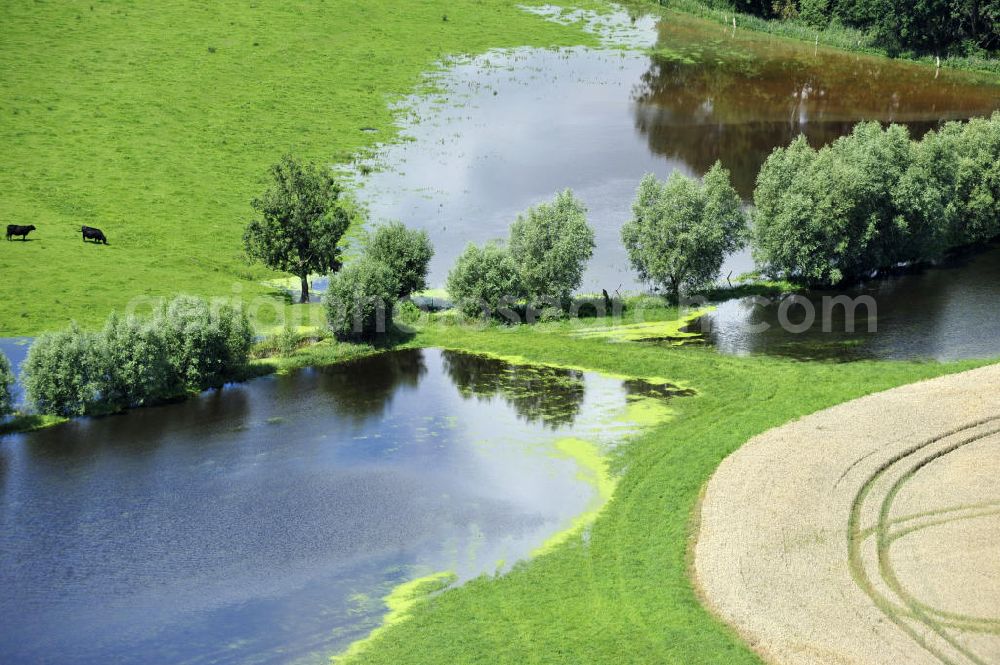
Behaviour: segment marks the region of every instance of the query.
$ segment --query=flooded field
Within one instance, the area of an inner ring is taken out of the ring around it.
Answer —
[[[607,447],[638,428],[626,415],[629,398],[642,386],[575,371],[520,366],[456,352],[425,350],[392,353],[338,367],[254,380],[180,404],[141,409],[122,416],[78,420],[43,431],[5,438],[0,450],[0,607],[4,619],[0,652],[1,662],[124,663],[166,662],[187,663],[320,663],[379,624],[385,611],[382,599],[397,584],[436,572],[452,571],[457,582],[502,570],[526,556],[601,500],[573,455],[575,445]]]
[[[718,159],[731,171],[734,183],[745,199],[750,196],[757,171],[770,151],[802,133],[818,146],[846,133],[859,120],[907,123],[917,136],[945,120],[988,114],[1000,106],[1000,86],[982,83],[970,75],[836,51],[738,30],[734,36],[720,26],[677,14],[658,24],[648,17],[633,22],[622,13],[608,19],[619,38],[647,47],[639,50],[527,49],[492,53],[447,67],[432,79],[440,94],[410,99],[404,131],[412,140],[387,146],[363,169],[381,169],[360,178],[362,196],[375,219],[393,218],[428,231],[436,248],[429,283],[441,287],[449,269],[467,243],[505,237],[515,215],[569,187],[588,205],[598,244],[581,289],[591,291],[638,288],[620,243],[619,230],[628,217],[635,188],[645,172],[664,177],[674,170],[701,175]],[[736,274],[753,268],[747,253],[734,257],[722,272]]]
[[[384,596],[402,583],[447,570],[456,582],[509,569],[600,503],[599,484],[574,456],[582,445],[605,450],[641,426],[628,416],[631,401],[650,398],[648,386],[576,371],[522,366],[455,352],[426,350],[397,352],[339,366],[259,379],[186,401],[7,437],[0,448],[0,661],[84,664],[166,662],[201,663],[321,663],[380,624],[385,614]],[[355,173],[373,219],[398,219],[428,232],[436,250],[428,282],[438,288],[464,245],[503,237],[518,213],[569,187],[588,205],[598,244],[581,290],[639,289],[618,237],[642,174],[701,174],[720,159],[743,197],[749,200],[758,168],[772,149],[803,133],[816,146],[844,135],[860,119],[906,123],[917,136],[945,121],[987,114],[1000,107],[1000,88],[961,74],[822,49],[674,16],[662,22],[619,13],[607,19],[613,33],[604,49],[516,49],[453,62],[432,77],[437,92],[408,100],[404,132],[411,140],[384,146]],[[1000,348],[994,305],[1000,295],[1000,249],[994,248],[931,270],[867,283],[842,295],[870,298],[876,308],[854,309],[853,333],[840,310],[802,332],[789,332],[780,317],[799,323],[806,305],[821,313],[825,292],[807,293],[796,310],[739,298],[723,303],[705,319],[705,341],[730,354],[771,353],[806,358],[961,358],[994,356]],[[4,339],[0,348],[17,366],[25,359],[25,340]],[[752,269],[748,253],[732,257],[722,274]]]

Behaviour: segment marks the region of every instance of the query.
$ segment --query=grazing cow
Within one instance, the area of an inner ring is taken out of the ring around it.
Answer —
[[[96,243],[102,243],[106,245],[109,243],[101,230],[93,227],[86,226],[82,226],[82,236],[84,243],[89,239],[94,241]]]
[[[6,238],[9,242],[14,236],[21,236],[22,241],[26,240],[26,236],[32,231],[36,230],[35,225],[7,225],[6,232]]]

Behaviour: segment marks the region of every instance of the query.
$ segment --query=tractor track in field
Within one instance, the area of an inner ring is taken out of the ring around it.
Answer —
[[[890,556],[890,550],[895,541],[919,530],[960,520],[991,517],[1000,513],[1000,501],[968,506],[956,506],[921,514],[890,518],[893,500],[901,488],[927,465],[968,445],[988,441],[994,445],[1000,444],[1000,416],[968,424],[945,434],[925,441],[893,458],[867,479],[855,498],[848,530],[848,555],[853,576],[858,584],[885,615],[943,663],[985,665],[989,662],[961,642],[951,631],[1000,633],[1000,611],[997,617],[977,617],[941,610],[918,600],[897,577]],[[874,526],[862,527],[865,504],[870,501],[877,504],[877,520]],[[863,546],[870,537],[875,539],[875,560],[867,562]],[[930,630],[930,634],[917,630],[914,624],[920,624]],[[879,493],[876,488],[890,482],[887,492]]]
[[[694,562],[695,576],[710,608],[738,631],[767,661],[778,663],[943,663],[947,665],[983,665],[1000,662],[1000,475],[1000,367],[995,366],[891,390],[823,411],[757,437],[724,461],[705,490]]]

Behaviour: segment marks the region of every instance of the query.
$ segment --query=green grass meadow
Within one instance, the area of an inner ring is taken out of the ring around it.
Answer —
[[[0,243],[0,336],[27,335],[65,326],[71,319],[93,328],[136,296],[167,296],[180,292],[202,295],[251,297],[273,291],[259,282],[272,275],[243,261],[240,241],[252,198],[263,187],[267,167],[287,151],[324,163],[344,163],[367,147],[394,137],[394,117],[388,105],[414,90],[424,73],[447,55],[479,52],[496,47],[589,44],[596,39],[577,26],[562,26],[521,11],[513,3],[488,0],[429,0],[397,3],[348,0],[290,3],[223,0],[216,2],[94,2],[5,2],[0,9],[0,144],[0,219],[6,224],[35,224],[29,242]],[[110,239],[109,247],[82,244],[80,225],[101,227]]]

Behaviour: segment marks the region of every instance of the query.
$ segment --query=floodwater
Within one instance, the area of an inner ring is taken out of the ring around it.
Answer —
[[[648,17],[633,21],[621,12],[610,21],[631,43],[650,47],[644,50],[524,49],[489,54],[454,64],[432,79],[443,95],[417,96],[407,102],[403,132],[413,140],[384,146],[369,165],[382,169],[360,178],[361,195],[375,219],[393,218],[428,231],[436,250],[428,279],[432,287],[443,286],[447,272],[467,243],[503,238],[518,213],[568,187],[586,202],[598,244],[581,288],[586,292],[638,288],[620,243],[619,230],[628,217],[637,182],[648,171],[665,178],[672,171],[701,175],[718,159],[732,172],[734,185],[748,199],[760,165],[774,147],[786,144],[801,132],[818,146],[846,133],[860,119],[907,123],[917,136],[944,120],[986,115],[1000,107],[1000,86],[984,83],[969,75],[841,52],[738,30],[735,35],[718,25],[673,14],[659,25]],[[731,259],[722,274],[751,270],[748,253]]]
[[[615,379],[568,370],[515,366],[477,356],[434,350],[395,352],[332,368],[258,379],[178,404],[136,410],[122,416],[78,420],[47,430],[5,438],[0,448],[0,663],[320,663],[379,624],[385,609],[381,600],[394,585],[437,571],[452,571],[462,580],[509,567],[594,506],[596,495],[572,459],[556,453],[556,441],[573,436],[606,448],[638,427],[624,419],[627,402],[640,388]]]
[[[851,289],[806,292],[798,302],[775,297],[770,303],[749,298],[735,299],[722,303],[692,329],[706,331],[706,340],[723,353],[739,355],[762,353],[806,359],[845,360],[872,359],[929,359],[943,361],[962,359],[1000,357],[1000,245],[994,245],[984,251],[965,254],[939,267],[869,281]],[[831,299],[848,297],[851,315],[846,308]]]

